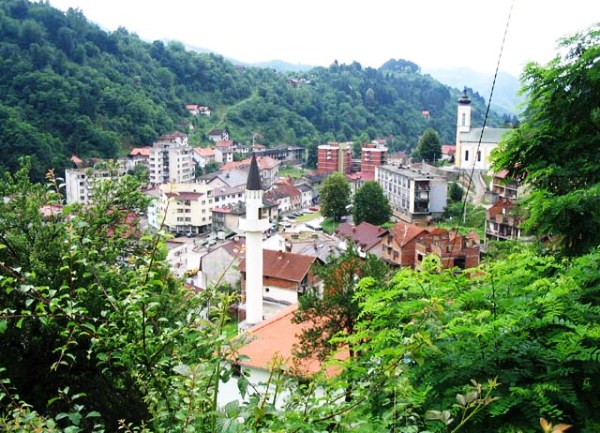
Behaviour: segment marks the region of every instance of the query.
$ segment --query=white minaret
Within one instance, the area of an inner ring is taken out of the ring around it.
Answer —
[[[456,138],[455,167],[460,169],[463,157],[463,151],[460,140],[462,132],[469,132],[471,128],[471,101],[467,94],[466,86],[462,95],[458,100],[457,115]]]
[[[262,216],[263,198],[263,191],[261,187],[260,175],[255,155],[253,152],[248,176],[245,195],[246,203],[246,219],[240,219],[239,226],[240,230],[245,232],[246,242],[246,322],[251,325],[263,321],[263,259],[262,236],[269,226],[269,219]]]

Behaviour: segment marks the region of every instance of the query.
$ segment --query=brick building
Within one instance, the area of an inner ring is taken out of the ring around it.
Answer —
[[[318,152],[317,173],[322,174],[331,173],[337,171],[344,174],[348,174],[351,172],[352,162],[352,149],[350,143],[328,143],[330,144],[318,146]]]

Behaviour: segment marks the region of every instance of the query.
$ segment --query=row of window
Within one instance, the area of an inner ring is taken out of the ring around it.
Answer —
[[[465,155],[464,162],[469,161],[469,158],[470,154],[469,150],[465,150]],[[481,162],[481,151],[477,151],[477,162]]]

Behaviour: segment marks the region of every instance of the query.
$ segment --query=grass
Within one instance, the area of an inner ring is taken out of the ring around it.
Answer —
[[[304,169],[296,167],[295,167],[285,166],[287,167],[280,168],[279,171],[279,176],[284,177],[301,178],[304,174]]]
[[[334,222],[333,218],[327,218],[321,223],[321,227],[323,228],[323,231],[331,235],[340,224],[340,222]]]
[[[300,216],[295,219],[296,222],[300,223],[304,223],[308,221],[310,221],[317,218],[321,216],[320,212],[316,212],[312,213],[307,213]]]

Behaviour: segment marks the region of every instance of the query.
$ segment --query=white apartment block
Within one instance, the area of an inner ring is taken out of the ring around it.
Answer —
[[[174,133],[162,136],[155,142],[150,150],[149,167],[149,179],[151,184],[156,185],[171,183],[186,183],[194,181],[194,172],[193,149],[188,143],[187,135],[180,132],[174,132]]]
[[[165,228],[171,233],[192,234],[202,233],[210,230],[212,223],[212,208],[214,207],[213,192],[213,188],[205,184],[179,183],[173,183],[171,184],[165,184],[160,186],[160,196],[156,204],[156,218],[157,224]]]
[[[67,204],[79,203],[84,204],[89,204],[93,202],[93,194],[94,186],[99,182],[114,178],[126,174],[125,168],[123,165],[108,167],[102,167],[98,164],[96,168],[68,169],[65,172],[66,200]]]
[[[386,165],[375,168],[375,180],[382,188],[392,208],[394,219],[404,221],[409,223],[428,224],[433,220],[442,216],[447,205],[447,196],[448,182],[446,178],[442,176],[423,172],[409,168],[400,167],[392,165]]]

